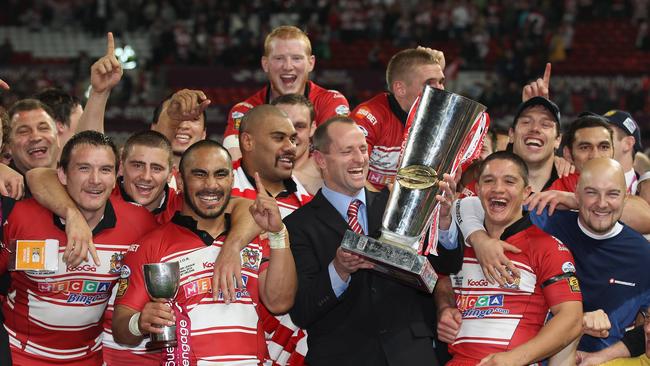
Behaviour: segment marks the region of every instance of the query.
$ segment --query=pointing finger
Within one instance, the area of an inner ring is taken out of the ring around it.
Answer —
[[[547,63],[545,69],[544,75],[543,77],[543,81],[546,87],[548,88],[550,82],[551,72],[551,63]]]
[[[114,37],[112,33],[113,32],[108,32],[107,35],[107,50],[106,54],[111,56],[114,55],[115,48],[114,41]]]
[[[264,186],[258,173],[256,172],[255,171],[254,180],[255,178],[255,182],[257,189],[258,196],[259,195],[269,196],[269,195]]]

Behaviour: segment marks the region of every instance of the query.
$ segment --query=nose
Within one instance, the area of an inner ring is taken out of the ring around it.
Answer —
[[[148,165],[144,170],[142,178],[147,181],[150,181],[152,178],[152,174],[151,169]]]
[[[92,169],[90,174],[89,177],[89,182],[94,184],[100,182],[99,175],[100,173],[98,169]]]

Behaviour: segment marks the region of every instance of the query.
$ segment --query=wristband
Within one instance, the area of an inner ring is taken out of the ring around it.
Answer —
[[[289,247],[289,246],[286,242],[286,228],[283,223],[283,225],[282,229],[278,232],[268,232],[268,235],[269,245],[271,249],[284,249]]]
[[[138,337],[144,336],[143,335],[140,330],[138,325],[141,312],[137,312],[132,315],[129,321],[128,328],[131,334]]]

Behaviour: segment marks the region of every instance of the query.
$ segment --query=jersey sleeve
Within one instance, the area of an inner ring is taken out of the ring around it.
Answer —
[[[237,147],[239,147],[238,137],[239,133],[239,129],[241,121],[246,112],[252,108],[252,106],[245,102],[240,102],[232,107],[228,115],[227,124],[224,134],[223,146],[227,149]]]
[[[579,174],[573,173],[569,175],[561,178],[556,179],[546,191],[554,190],[568,192],[575,192],[579,178]]]
[[[357,124],[362,130],[366,138],[366,141],[368,145],[368,152],[372,151],[373,146],[377,143],[378,138],[377,133],[376,126],[378,123],[378,119],[369,106],[365,105],[360,105],[352,112],[351,117]]]
[[[340,116],[348,116],[350,112],[349,108],[349,104],[345,96],[341,93],[335,90],[327,90],[318,100],[315,104],[314,107],[316,111],[316,124],[317,126],[321,124],[331,117]]]
[[[264,238],[264,239],[258,237],[256,240],[258,241],[261,247],[262,251],[262,262],[260,265],[259,271],[260,273],[267,269],[269,265],[269,262],[271,253],[268,238]]]
[[[538,277],[538,281],[541,285],[542,291],[548,305],[553,306],[568,301],[582,301],[582,296],[578,280],[575,273],[575,261],[569,249],[559,240],[549,235],[544,234],[532,239],[535,244],[529,247],[534,251],[533,263],[536,265],[535,272]]]
[[[143,274],[143,268],[144,264],[153,262],[150,257],[152,252],[152,247],[160,245],[160,243],[153,240],[148,240],[144,238],[138,242],[142,243],[133,250],[130,250],[125,254],[121,271],[121,277],[118,281],[118,289],[116,295],[115,304],[127,306],[132,309],[137,311],[141,311],[146,303],[150,300],[146,290]]]

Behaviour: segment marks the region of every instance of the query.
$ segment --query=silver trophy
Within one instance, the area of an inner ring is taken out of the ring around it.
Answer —
[[[345,250],[359,255],[375,264],[374,269],[414,287],[431,293],[437,280],[437,276],[427,258],[418,253],[419,242],[429,226],[437,203],[435,197],[439,190],[438,183],[444,173],[450,173],[453,166],[473,125],[486,109],[482,104],[453,93],[425,86],[415,113],[399,163],[396,178],[382,221],[381,236],[375,239],[357,234],[348,229],[340,246]]]
[[[180,267],[178,262],[170,262],[166,263],[161,263],[145,264],[143,268],[145,285],[147,292],[151,298],[164,299],[171,303],[175,298],[178,291],[180,280]],[[170,326],[162,326],[163,333],[150,335],[151,339],[146,345],[147,348],[154,349],[172,347],[177,346],[176,333],[176,325]]]

